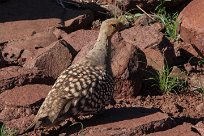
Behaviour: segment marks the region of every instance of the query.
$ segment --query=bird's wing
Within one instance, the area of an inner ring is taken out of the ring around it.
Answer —
[[[72,65],[60,75],[43,103],[37,115],[38,117],[39,115],[38,120],[43,117],[47,116],[52,123],[56,121],[57,118],[68,111],[73,101],[74,100],[82,96],[82,95],[86,95],[90,93],[92,93],[93,89],[97,84],[100,76],[100,70],[98,69],[93,69],[91,66],[87,67],[80,65],[74,66],[76,65]]]

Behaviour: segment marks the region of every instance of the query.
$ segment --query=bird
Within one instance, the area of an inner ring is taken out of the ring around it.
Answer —
[[[102,22],[97,40],[92,49],[80,60],[76,63],[73,64],[63,71],[57,79],[38,111],[33,121],[29,127],[23,132],[20,134],[23,134],[43,126],[44,127],[54,124],[59,121],[64,121],[67,117],[71,116],[71,117],[91,115],[96,115],[104,111],[106,106],[111,103],[113,99],[114,83],[114,79],[112,74],[111,63],[111,39],[114,34],[118,31],[124,29],[126,25],[119,20],[114,18],[106,20]]]

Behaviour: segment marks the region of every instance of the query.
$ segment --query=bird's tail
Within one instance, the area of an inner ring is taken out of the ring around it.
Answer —
[[[26,129],[17,135],[22,135],[26,133],[30,132],[39,127],[42,123],[42,121],[37,121],[37,123],[34,122],[28,127]]]

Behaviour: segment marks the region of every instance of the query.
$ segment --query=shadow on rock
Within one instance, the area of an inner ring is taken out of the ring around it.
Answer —
[[[125,120],[130,120],[136,118],[138,118],[153,114],[157,112],[158,112],[162,111],[159,109],[153,108],[155,109],[151,109],[140,107],[131,107],[129,108],[115,108],[107,110],[103,113],[95,116],[90,119],[89,119],[82,121],[84,128],[100,125],[111,123],[113,123]],[[70,127],[66,126],[68,125],[62,126],[64,127],[58,130],[60,131],[57,131],[61,133],[65,133],[68,135],[79,132],[82,129],[80,124],[77,124]]]

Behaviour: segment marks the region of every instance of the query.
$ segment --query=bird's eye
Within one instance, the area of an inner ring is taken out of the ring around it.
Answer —
[[[116,24],[112,24],[113,27],[116,27]]]

